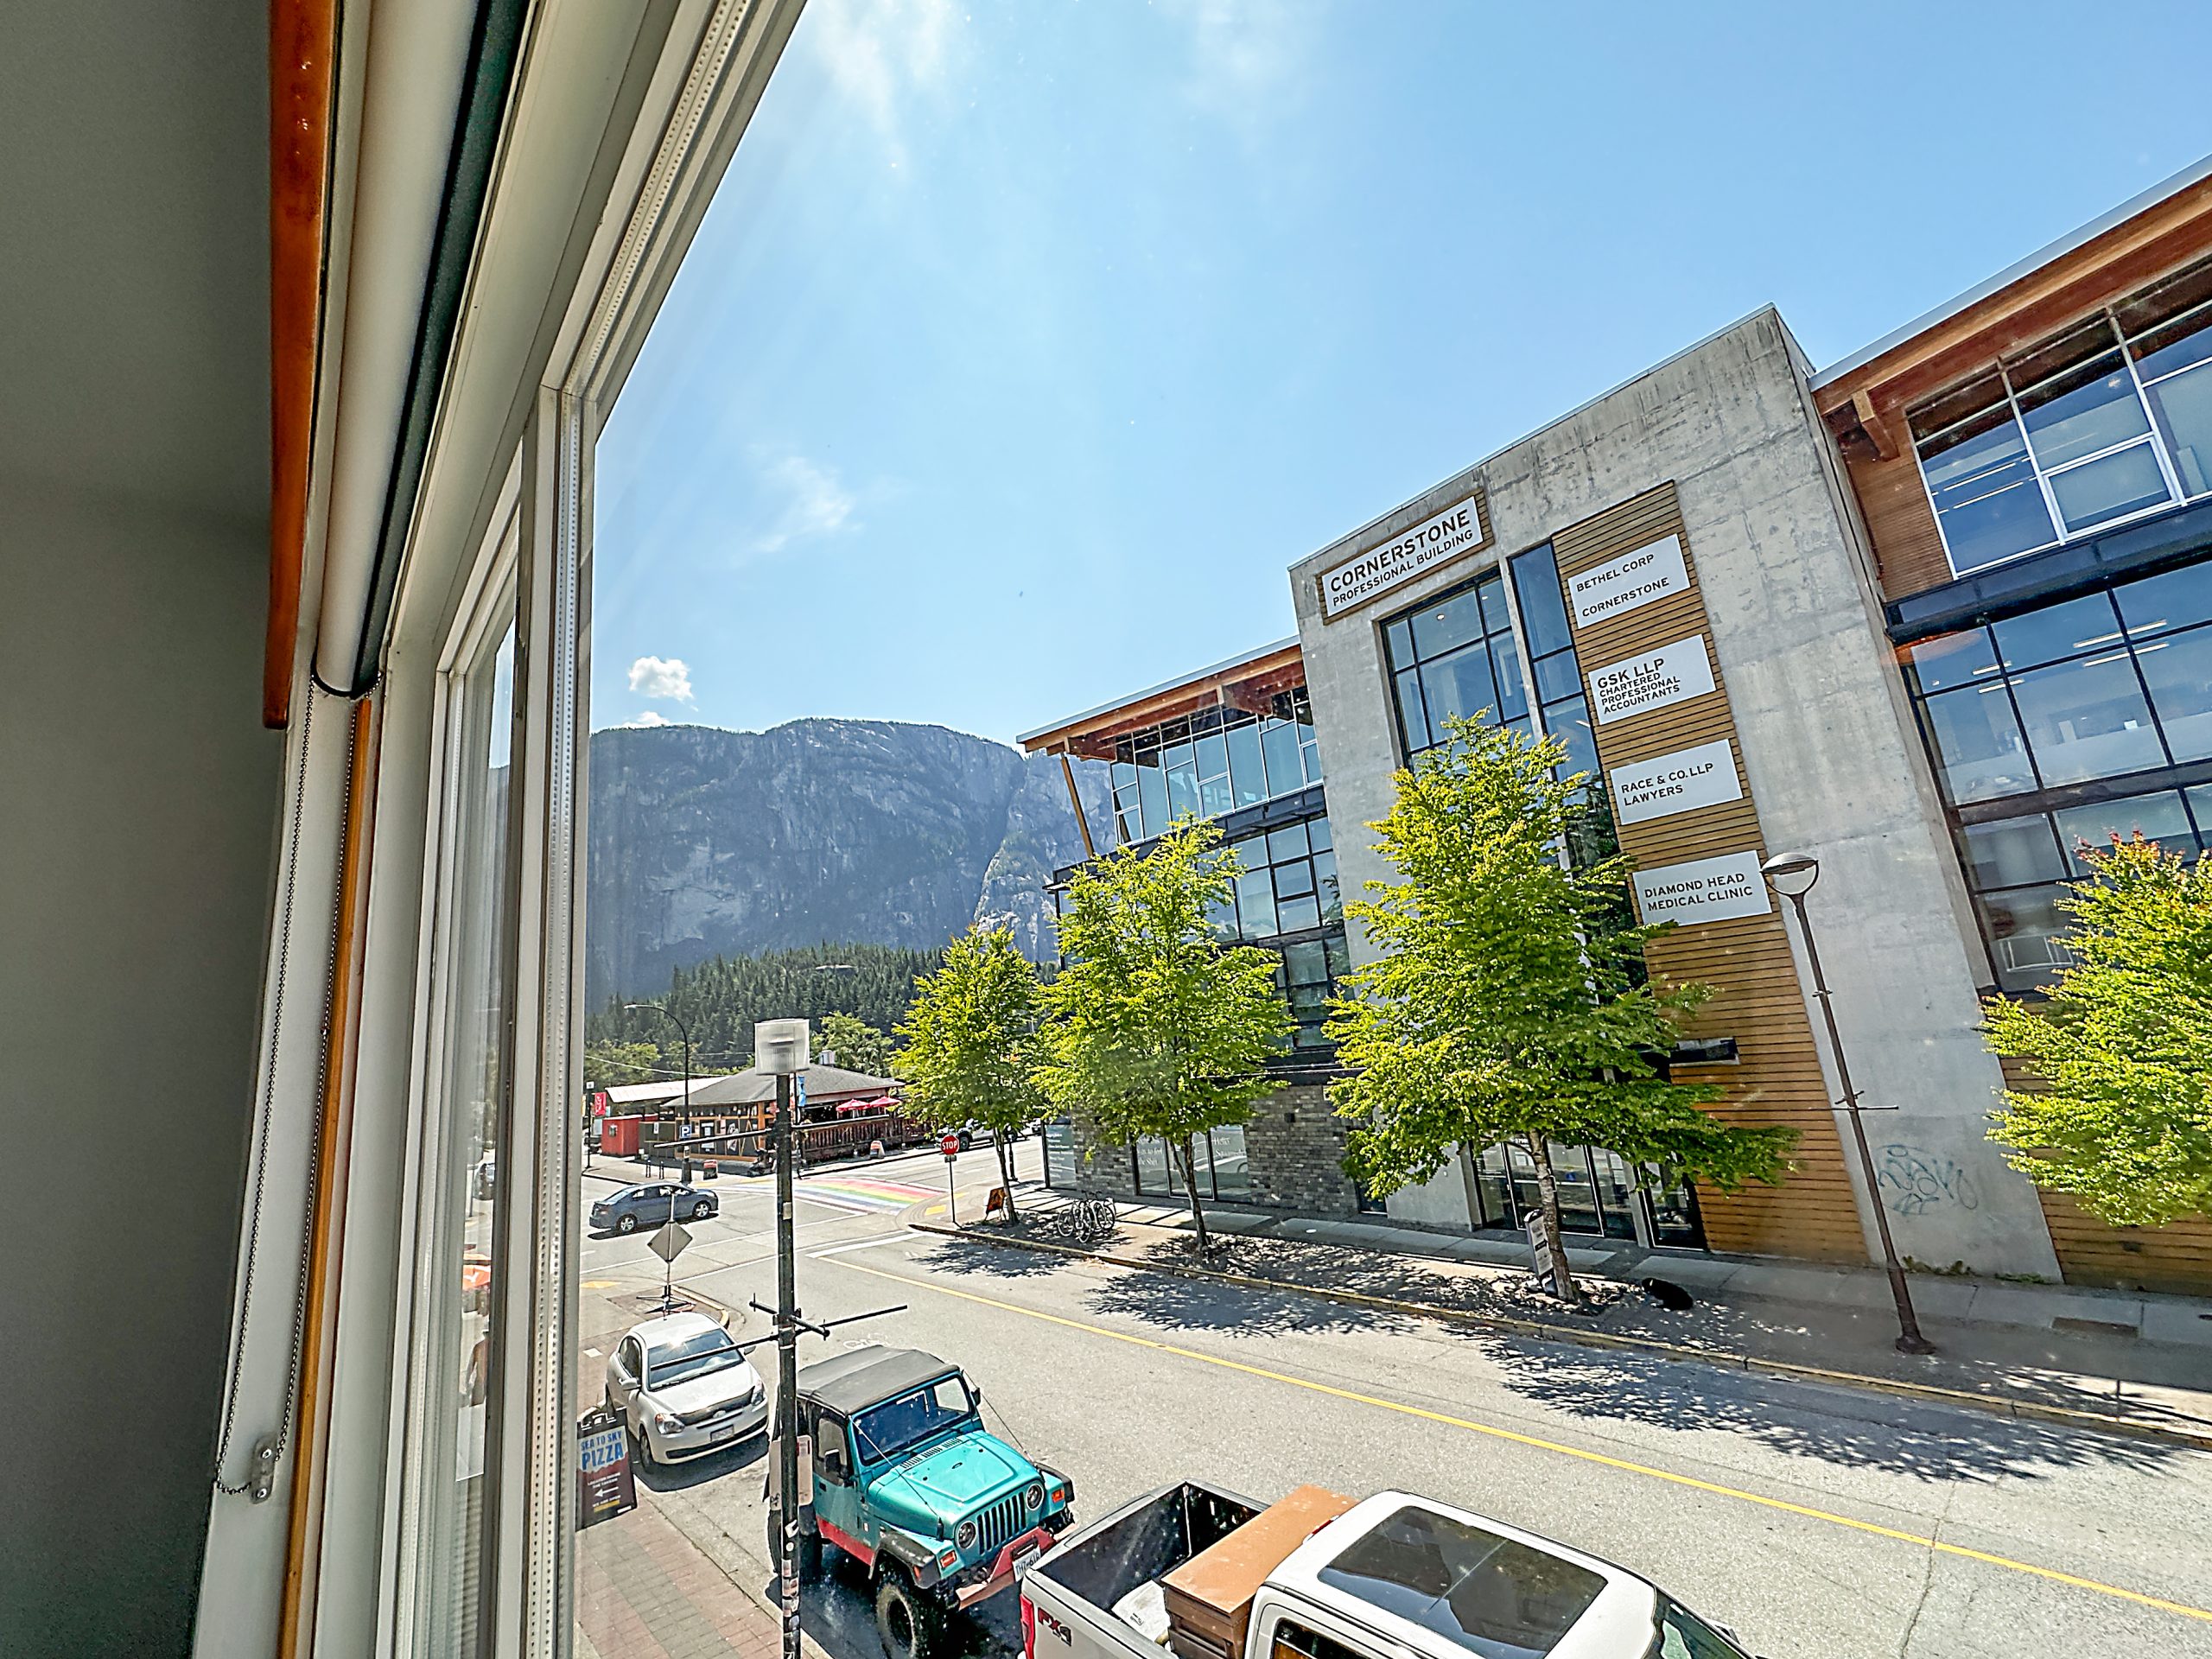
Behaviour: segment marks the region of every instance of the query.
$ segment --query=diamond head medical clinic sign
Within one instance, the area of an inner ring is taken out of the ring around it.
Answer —
[[[1491,539],[1486,505],[1478,489],[1427,518],[1323,570],[1317,578],[1323,620],[1330,623],[1444,564],[1488,545]]]

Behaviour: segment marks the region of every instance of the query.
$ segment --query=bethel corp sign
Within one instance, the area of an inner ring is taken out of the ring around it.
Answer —
[[[1481,490],[1478,490],[1421,523],[1323,571],[1317,578],[1323,620],[1328,623],[1444,563],[1487,545],[1490,540]]]

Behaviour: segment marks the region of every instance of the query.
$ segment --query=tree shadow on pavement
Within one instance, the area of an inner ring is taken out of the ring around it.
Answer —
[[[1595,1421],[1637,1422],[1686,1433],[1717,1430],[1746,1438],[1787,1454],[1936,1481],[2035,1475],[2041,1471],[2099,1465],[2139,1471],[2162,1468],[2183,1447],[2028,1419],[2010,1419],[1851,1386],[1806,1382],[1627,1352],[1471,1332],[1466,1334],[1497,1362],[1503,1385],[1516,1395],[1571,1415]]]
[[[1209,1270],[1243,1274],[1285,1286],[1345,1292],[1494,1317],[1556,1320],[1578,1317],[1535,1285],[1525,1271],[1427,1263],[1367,1249],[1266,1236],[1230,1236],[1218,1238],[1198,1264]],[[1586,1279],[1581,1285],[1593,1316],[1634,1294],[1620,1284]],[[1191,1259],[1180,1240],[1154,1243],[1146,1254],[1167,1264]]]
[[[801,1594],[801,1629],[832,1659],[887,1659],[887,1650],[876,1628],[871,1588],[861,1569],[834,1550],[824,1550],[824,1573],[805,1585]],[[1022,1651],[1016,1595],[1008,1590],[969,1612],[952,1616],[946,1629],[944,1653],[969,1659],[1010,1659]],[[775,1587],[772,1580],[762,1586],[762,1592],[772,1603]]]
[[[1132,1271],[1120,1274],[1088,1292],[1087,1303],[1097,1313],[1122,1315],[1156,1326],[1184,1331],[1203,1330],[1245,1334],[1355,1332],[1381,1333],[1403,1332],[1415,1321],[1389,1310],[1345,1305],[1294,1289],[1279,1290],[1190,1278],[1163,1271]],[[1215,1267],[1211,1252],[1204,1265]]]
[[[1075,1262],[1078,1258],[1025,1249],[1019,1246],[964,1236],[940,1240],[926,1254],[915,1258],[917,1264],[941,1272],[1008,1279],[1046,1277]]]

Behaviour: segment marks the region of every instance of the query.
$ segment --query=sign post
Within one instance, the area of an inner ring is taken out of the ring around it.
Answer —
[[[946,1164],[948,1187],[948,1211],[950,1224],[957,1228],[957,1199],[955,1186],[955,1167],[959,1151],[957,1132],[947,1131],[940,1137],[939,1150]]]
[[[664,1262],[664,1275],[662,1312],[667,1313],[673,1306],[672,1287],[672,1267],[674,1260],[688,1247],[691,1236],[688,1230],[671,1219],[658,1230],[649,1243],[647,1247]]]

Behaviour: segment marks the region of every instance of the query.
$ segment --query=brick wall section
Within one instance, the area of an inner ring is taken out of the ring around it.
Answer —
[[[1344,1148],[1344,1127],[1330,1109],[1323,1085],[1307,1084],[1284,1089],[1261,1103],[1244,1129],[1253,1190],[1249,1198],[1224,1196],[1221,1203],[1323,1216],[1349,1216],[1357,1213],[1357,1191],[1341,1166]],[[1078,1170],[1073,1185],[1079,1191],[1125,1200],[1136,1198],[1128,1147],[1106,1141],[1079,1117],[1071,1129]]]

